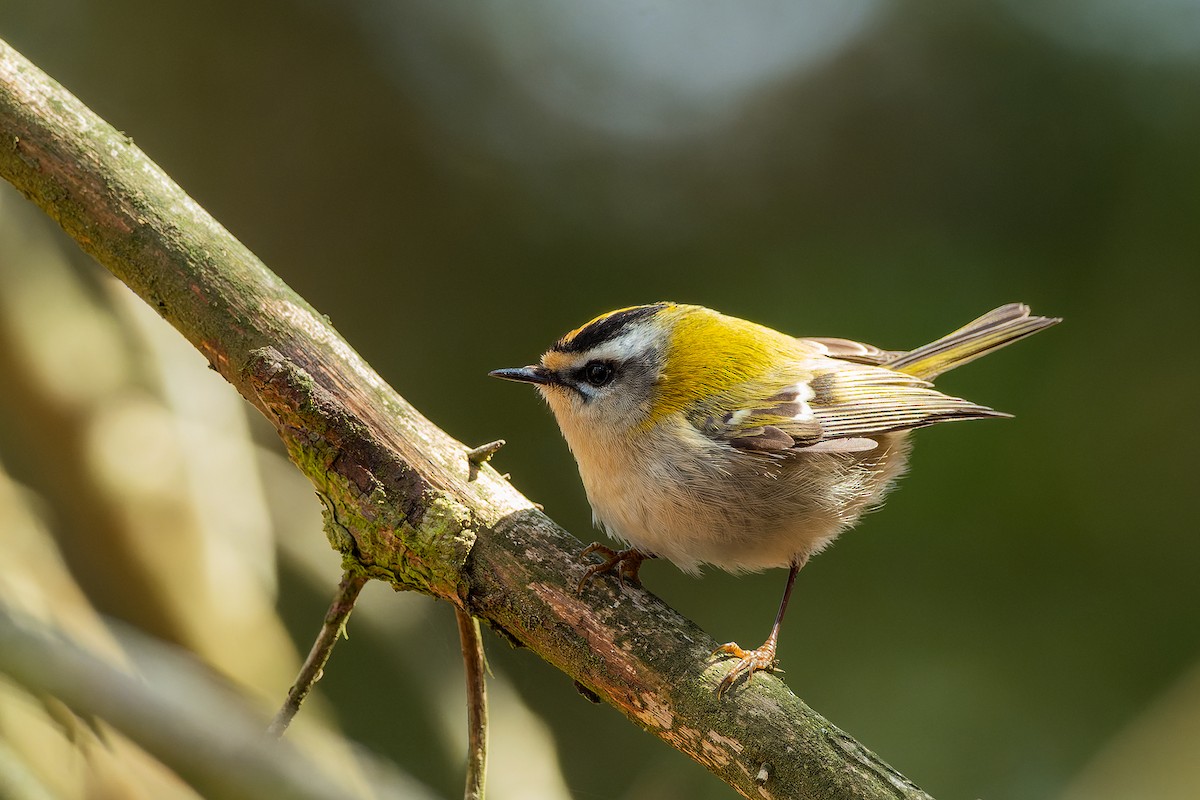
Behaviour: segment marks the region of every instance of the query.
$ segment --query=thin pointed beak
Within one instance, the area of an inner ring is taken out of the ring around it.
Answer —
[[[512,381],[529,383],[541,385],[549,385],[555,383],[554,375],[551,371],[540,365],[531,365],[519,368],[509,368],[494,370],[488,373],[490,376]]]

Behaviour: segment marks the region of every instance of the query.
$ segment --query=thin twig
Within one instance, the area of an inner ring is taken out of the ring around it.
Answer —
[[[324,667],[339,636],[344,633],[346,624],[359,594],[367,579],[364,575],[347,572],[342,578],[337,592],[325,617],[321,630],[283,704],[268,729],[268,733],[275,738],[281,738],[315,684],[322,677]]]
[[[478,620],[461,608],[455,607],[465,667],[468,717],[468,745],[466,782],[464,800],[483,800],[485,784],[487,740],[487,703],[485,677],[485,659]]]

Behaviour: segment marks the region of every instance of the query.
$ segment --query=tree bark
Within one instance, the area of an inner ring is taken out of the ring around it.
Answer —
[[[799,700],[775,677],[763,674],[720,699],[715,690],[728,665],[709,656],[717,643],[650,593],[597,580],[581,598],[574,589],[584,567],[576,559],[580,544],[489,467],[468,462],[468,448],[428,421],[381,379],[321,316],[193,201],[122,132],[115,130],[7,45],[0,41],[0,173],[55,220],[86,250],[176,327],[243,396],[274,423],[293,461],[311,479],[323,501],[327,533],[349,571],[448,600],[534,652],[640,725],[705,766],[748,798],[928,798],[925,793]]]

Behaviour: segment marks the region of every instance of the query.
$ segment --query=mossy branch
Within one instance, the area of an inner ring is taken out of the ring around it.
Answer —
[[[716,642],[650,593],[597,580],[583,598],[574,591],[583,568],[576,558],[580,544],[487,466],[468,461],[468,448],[425,419],[378,376],[323,318],[192,200],[123,133],[113,128],[12,49],[0,41],[0,173],[55,220],[86,250],[176,327],[242,395],[274,423],[292,458],[321,494],[331,543],[343,554],[348,571],[447,600],[526,646],[634,721],[705,766],[747,797],[860,798],[927,798],[924,793],[795,697],[778,679],[764,674],[720,700],[714,690],[728,666],[709,657]]]

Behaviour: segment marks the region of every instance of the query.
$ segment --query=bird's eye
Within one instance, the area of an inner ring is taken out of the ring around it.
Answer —
[[[583,369],[583,376],[588,383],[595,387],[600,387],[605,385],[611,381],[614,375],[614,370],[610,363],[599,361],[591,361]]]

